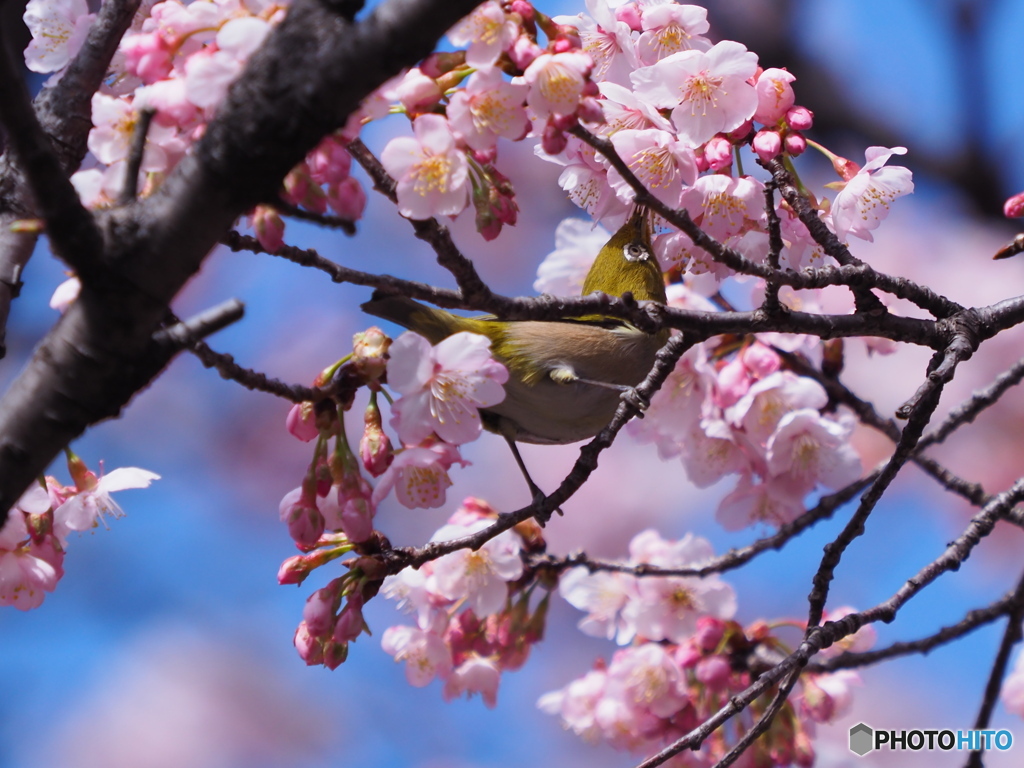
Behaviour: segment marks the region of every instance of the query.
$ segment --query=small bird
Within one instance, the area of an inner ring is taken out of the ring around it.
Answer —
[[[515,443],[566,444],[594,437],[612,418],[623,393],[641,382],[654,365],[656,354],[668,339],[668,329],[650,334],[621,319],[597,315],[548,321],[505,321],[492,316],[464,317],[424,305],[409,298],[375,291],[371,300],[360,307],[367,313],[392,321],[425,337],[433,344],[464,330],[489,337],[494,357],[507,366],[510,376],[505,386],[506,397],[500,404],[480,410],[484,427],[505,437],[535,497],[541,492],[529,476]],[[630,292],[635,300],[666,302],[664,277],[652,249],[647,210],[639,207],[602,248],[585,278],[582,294],[601,292],[615,297]]]

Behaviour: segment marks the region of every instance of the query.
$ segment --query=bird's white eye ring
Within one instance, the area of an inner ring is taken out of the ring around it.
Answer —
[[[644,261],[648,259],[649,255],[647,249],[639,243],[629,243],[623,247],[623,254],[627,261]]]

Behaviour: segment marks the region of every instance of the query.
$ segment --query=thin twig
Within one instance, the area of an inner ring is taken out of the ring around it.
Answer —
[[[134,201],[138,192],[138,178],[144,157],[149,128],[156,113],[154,109],[142,109],[138,114],[138,118],[134,127],[131,144],[125,166],[125,174],[122,190],[118,201],[120,205],[127,205]]]
[[[983,698],[974,726],[974,730],[984,730],[988,728],[992,712],[996,705],[1012,650],[1021,641],[1022,631],[1021,623],[1024,618],[1024,574],[1019,580],[1012,599],[1007,617],[1007,624],[987,682]],[[983,749],[972,750],[964,768],[983,768]]]

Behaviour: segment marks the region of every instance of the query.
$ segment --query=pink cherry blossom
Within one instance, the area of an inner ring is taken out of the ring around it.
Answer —
[[[85,0],[29,0],[22,17],[33,38],[25,50],[26,67],[33,72],[44,73],[56,72],[64,69],[78,52],[84,42],[95,15],[90,13]]]
[[[452,464],[457,462],[464,466],[469,463],[461,459],[457,447],[443,442],[430,442],[425,445],[406,448],[396,454],[395,459],[381,477],[372,495],[372,503],[375,507],[394,488],[399,502],[408,508],[437,508],[445,503],[446,489],[453,484],[447,474]]]
[[[589,73],[592,67],[592,61],[587,54],[579,51],[571,51],[557,54],[544,53],[533,61],[524,73],[524,80],[530,87],[527,96],[527,103],[539,117],[546,118],[551,115],[562,116],[569,116],[575,113],[582,97]]]
[[[686,689],[686,681],[681,670],[665,647],[657,643],[645,643],[616,652],[608,669],[608,680],[606,686],[606,694],[615,695],[617,688],[621,688],[622,697],[634,707],[647,712],[659,718],[670,718],[686,705],[689,699]]]
[[[493,64],[504,50],[510,46],[516,38],[518,30],[515,23],[508,19],[498,2],[489,0],[476,8],[473,12],[455,25],[447,34],[453,45],[460,49],[467,46],[466,63],[475,68],[487,67]]]
[[[716,512],[716,519],[727,531],[737,531],[752,525],[763,523],[776,528],[795,519],[805,511],[803,500],[807,490],[795,485],[786,478],[771,478],[761,483],[755,483],[749,472],[742,475],[735,489],[721,501]]]
[[[821,409],[828,403],[828,397],[823,387],[811,378],[798,376],[790,371],[779,371],[754,384],[738,402],[727,410],[727,417],[730,423],[743,428],[747,436],[757,443],[765,445],[783,416],[790,411],[804,408]]]
[[[416,118],[413,123],[415,138],[403,137],[392,139],[381,153],[381,162],[397,182],[396,191],[399,209],[403,216],[415,219],[424,219],[436,215],[456,215],[466,207],[468,187],[468,164],[464,154],[458,150],[448,121],[440,115],[426,114]]]
[[[559,715],[566,727],[590,743],[601,738],[601,730],[595,718],[597,706],[604,694],[608,676],[606,670],[592,670],[584,676],[571,682],[563,689],[547,693],[540,697],[537,704],[539,709],[548,714]]]
[[[110,497],[112,493],[124,490],[146,488],[161,476],[149,471],[134,467],[116,469],[101,476],[91,488],[81,489],[64,503],[54,510],[54,529],[66,531],[87,531],[103,522],[105,513],[117,517],[123,516],[123,509]]]
[[[449,650],[444,641],[439,635],[409,626],[393,626],[384,631],[381,643],[384,650],[393,656],[396,662],[406,662],[406,677],[409,683],[415,687],[424,687],[436,677],[446,679],[452,670],[452,662]]]
[[[593,76],[594,81],[609,81],[623,85],[629,85],[629,73],[639,64],[629,25],[617,19],[611,4],[606,0],[587,0],[588,16],[582,13],[575,17],[557,17],[557,21],[578,28],[582,50],[591,57],[594,65]]]
[[[853,425],[846,425],[824,418],[814,409],[806,408],[787,413],[779,422],[767,445],[767,458],[769,471],[775,476],[786,474],[810,489],[818,483],[832,489],[838,489],[857,479],[862,471],[859,457],[848,441]]]
[[[752,117],[757,106],[757,93],[747,80],[753,76],[757,66],[757,56],[738,43],[723,40],[706,52],[693,50],[672,54],[653,65],[636,71],[631,77],[638,96],[661,108],[672,108],[672,120],[680,139],[692,147],[698,147],[718,133],[735,130]]]
[[[603,82],[598,85],[600,92],[605,98],[599,102],[604,113],[605,123],[600,128],[600,132],[610,135],[622,129],[640,129],[655,128],[667,131],[672,131],[671,123],[660,114],[656,108],[640,99],[628,88],[613,82]]]
[[[419,68],[413,68],[401,76],[394,88],[394,96],[409,113],[427,111],[441,100],[442,94],[437,82],[434,78],[426,76]]]
[[[683,189],[693,184],[697,178],[696,162],[692,150],[677,140],[671,133],[657,129],[634,130],[627,129],[618,131],[611,136],[611,140],[618,154],[648,190],[672,208],[677,206]],[[636,193],[613,167],[608,172],[608,181],[620,199],[631,203]]]
[[[609,232],[599,225],[577,218],[566,218],[559,223],[555,231],[555,250],[546,256],[538,267],[536,280],[533,287],[537,292],[558,296],[581,296],[586,276],[598,253],[610,237]]]
[[[541,157],[565,166],[558,180],[559,186],[568,193],[569,199],[579,207],[587,211],[595,219],[617,218],[621,221],[628,215],[629,205],[618,198],[608,182],[608,168],[602,157],[597,156],[595,150],[571,136],[565,154],[558,156],[550,156],[540,151],[541,147],[537,146],[537,154]]]
[[[513,140],[523,138],[530,126],[524,104],[527,88],[525,84],[505,82],[499,69],[492,67],[473,73],[465,87],[455,92],[451,97],[447,112],[452,129],[474,150],[488,150],[494,147],[498,137]]]
[[[681,203],[711,236],[723,242],[739,236],[747,231],[761,227],[765,217],[764,210],[763,183],[749,176],[736,177],[720,174],[699,177],[692,186],[683,192]]]
[[[463,548],[437,559],[433,565],[433,576],[437,593],[452,601],[466,599],[470,607],[477,616],[482,617],[496,613],[504,608],[508,596],[507,583],[516,580],[522,575],[523,567],[519,554],[522,540],[513,531],[505,531],[475,550]],[[469,526],[446,525],[435,533],[430,541],[447,541],[463,537],[487,528],[493,523],[489,520],[480,520]]]
[[[483,657],[477,654],[470,654],[451,674],[445,682],[443,693],[445,700],[449,701],[460,696],[464,693],[471,697],[475,693],[479,693],[486,706],[493,709],[496,705],[497,690],[500,680],[500,671],[494,659]]]
[[[640,61],[645,65],[651,65],[675,53],[690,50],[706,51],[711,47],[711,42],[703,35],[708,31],[710,26],[707,20],[707,9],[693,5],[677,5],[673,3],[647,5],[644,9],[641,16],[642,33],[637,44]]]
[[[831,212],[832,223],[838,239],[843,242],[851,235],[872,242],[871,232],[888,216],[890,204],[898,197],[912,193],[914,188],[911,171],[903,166],[884,166],[893,154],[905,154],[907,150],[902,147],[889,148],[871,147],[866,150],[866,163],[846,184],[833,201]]]
[[[623,619],[621,612],[629,600],[636,592],[636,578],[626,573],[602,571],[591,572],[582,567],[568,570],[559,580],[559,593],[572,606],[588,613],[577,625],[584,634],[614,640],[621,645],[629,643],[635,634],[635,628]]]
[[[490,340],[483,336],[466,332],[454,334],[432,347],[426,339],[412,332],[406,332],[391,345],[388,367],[388,380],[391,387],[403,395],[394,405],[392,422],[397,425],[399,436],[404,444],[416,444],[435,433],[446,442],[460,444],[475,440],[483,429],[478,409],[500,403],[505,395],[502,385],[508,380],[508,370],[491,357]]]

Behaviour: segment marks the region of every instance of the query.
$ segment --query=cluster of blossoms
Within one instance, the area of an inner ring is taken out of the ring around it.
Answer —
[[[75,454],[68,452],[68,466],[74,485],[65,487],[56,478],[49,476],[26,491],[7,515],[6,521],[0,529],[0,605],[13,606],[21,610],[29,610],[40,606],[47,592],[53,592],[63,575],[63,561],[70,533],[92,530],[105,522],[105,515],[120,516],[124,513],[109,494],[122,490],[148,487],[159,475],[137,468],[120,468],[96,477]]]
[[[538,156],[563,166],[559,184],[598,223],[617,230],[632,208],[637,193],[609,161],[573,132],[579,125],[608,140],[636,177],[664,204],[686,212],[708,235],[759,263],[768,257],[769,241],[764,182],[743,172],[743,156],[786,163],[812,147],[829,157],[838,175],[834,196],[810,199],[840,241],[870,238],[894,199],[913,190],[909,170],[886,163],[903,148],[870,147],[862,167],[807,139],[814,115],[796,102],[792,73],[759,66],[757,56],[735,41],[711,42],[705,9],[663,0],[587,0],[588,15],[551,18],[525,0],[489,1],[448,32],[455,52],[438,53],[378,89],[338,132],[324,139],[283,181],[280,206],[260,206],[249,221],[266,249],[281,247],[288,207],[355,220],[361,216],[366,195],[351,174],[348,145],[368,121],[404,113],[413,134],[390,140],[380,157],[394,179],[399,210],[406,217],[457,216],[472,205],[480,235],[491,240],[518,218],[515,190],[497,166],[499,139],[534,141]],[[409,332],[392,341],[373,327],[356,338],[352,355],[324,371],[315,383],[326,385],[342,372],[371,391],[358,450],[348,444],[343,416],[352,403],[297,404],[287,416],[291,433],[315,445],[306,476],[281,502],[280,515],[301,553],[281,564],[280,582],[301,584],[314,569],[341,558],[347,572],[310,595],[294,643],[304,662],[336,668],[364,630],[363,606],[380,591],[416,615],[415,625],[389,628],[381,639],[415,686],[443,679],[445,697],[476,693],[493,706],[501,672],[519,667],[543,633],[550,584],[527,564],[544,545],[537,528],[524,525],[385,579],[376,555],[389,545],[373,525],[376,508],[391,491],[405,507],[437,508],[445,502],[451,466],[464,463],[458,447],[481,435],[480,409],[502,402],[509,371],[492,358],[488,339],[460,332],[434,345]],[[630,750],[652,750],[692,728],[757,675],[760,653],[787,652],[775,629],[795,622],[736,624],[733,589],[716,577],[653,577],[629,573],[630,566],[693,567],[712,557],[708,543],[691,536],[672,543],[649,531],[635,537],[623,570],[567,572],[558,587],[563,598],[587,613],[580,629],[624,645],[611,660],[540,702],[576,732]],[[692,482],[702,487],[734,474],[739,482],[719,506],[718,519],[729,530],[760,522],[778,526],[799,516],[810,491],[843,486],[860,476],[860,461],[849,445],[852,422],[836,411],[821,385],[790,370],[780,349],[820,361],[823,349],[816,339],[785,340],[767,335],[699,344],[683,357],[641,421],[630,426],[635,437],[655,443],[664,458],[679,456]],[[72,179],[86,205],[105,206],[119,197],[133,133],[143,111],[153,111],[139,177],[141,195],[155,188],[199,138],[244,64],[286,12],[286,4],[264,0],[164,0],[141,8],[101,92],[94,96],[89,160]],[[153,476],[140,470],[120,470],[64,489],[53,481],[25,495],[0,533],[0,600],[31,608],[58,579],[66,531],[92,528],[101,511],[116,509],[105,492],[147,484]],[[848,706],[850,673],[801,677],[801,689],[756,748],[756,765],[811,764],[809,732]],[[725,306],[718,288],[735,274],[657,218],[654,250],[668,278],[670,303],[714,312]],[[32,70],[59,74],[78,48],[91,19],[83,0],[30,0],[25,16],[34,38],[25,56]],[[578,296],[587,268],[608,234],[600,227],[568,222],[559,227],[556,250],[539,268],[538,291]],[[823,250],[785,201],[776,200],[784,267],[798,269],[823,259]],[[473,535],[492,525],[497,514],[484,503],[470,498],[433,537],[439,543]],[[399,397],[390,410],[395,442],[386,434],[378,401],[384,379]],[[729,747],[720,731],[684,764],[711,762]],[[812,290],[790,298],[806,307],[826,301]],[[847,646],[871,643],[863,629]],[[744,716],[754,718],[766,703],[760,699]]]
[[[273,27],[284,17],[288,3],[259,0],[199,0],[189,3],[167,0],[155,3],[143,3],[121,44],[107,79],[92,100],[92,127],[88,139],[89,156],[71,180],[88,207],[102,207],[116,201],[125,182],[125,170],[133,135],[145,110],[154,113],[147,131],[138,187],[144,196],[156,188],[202,134],[233,81]],[[343,145],[356,134],[341,132],[327,137],[288,175],[280,192],[282,203],[322,215],[330,209],[349,222],[361,217],[367,197],[359,182],[350,175],[351,157]],[[83,42],[93,17],[83,0],[29,0],[24,17],[34,38],[26,51],[27,66],[34,71],[61,73]],[[259,206],[250,217],[250,223],[265,248],[274,252],[283,244],[284,222],[274,206]]]
[[[352,552],[371,553],[383,538],[372,527],[377,505],[393,490],[398,501],[408,508],[437,508],[445,502],[447,488],[453,485],[447,471],[456,463],[463,464],[458,445],[478,438],[482,430],[479,409],[499,403],[504,397],[503,383],[509,378],[505,367],[491,358],[489,339],[470,333],[458,333],[433,346],[417,334],[405,333],[393,342],[375,327],[355,336],[353,353],[321,373],[315,384],[327,384],[343,368],[371,393],[357,454],[350,446],[344,431],[343,409],[306,403],[293,406],[287,418],[288,431],[303,441],[316,441],[312,460],[302,484],[281,499],[280,516],[302,554],[286,560],[279,573],[280,583],[301,583],[313,569]],[[362,631],[361,606],[381,585],[366,557],[344,561],[350,573],[311,595],[295,644],[305,662],[335,667],[345,659],[348,644]],[[505,601],[504,581],[494,582],[481,569],[501,562],[494,574],[507,581],[521,576],[518,536],[510,532],[494,538],[475,554],[462,550],[401,578],[406,584],[434,569],[453,603],[467,596],[454,593],[464,587],[472,594],[468,601],[476,617],[488,617],[500,610],[493,601]],[[496,514],[481,502],[467,502],[467,507],[437,534],[444,540],[476,531]],[[389,387],[402,395],[393,404],[390,422],[398,437],[398,449],[384,430],[377,400],[385,373]],[[472,575],[457,576],[458,567],[476,569]],[[402,659],[414,652],[403,645]],[[512,574],[509,556],[520,570]],[[384,591],[400,589],[386,581]],[[375,487],[371,486],[366,474],[378,479]]]
[[[650,754],[688,733],[727,703],[730,697],[746,689],[757,674],[790,650],[777,633],[785,627],[804,628],[797,622],[756,622],[745,629],[732,620],[737,605],[732,588],[713,575],[705,578],[639,575],[629,570],[638,566],[674,569],[701,567],[713,554],[709,543],[690,534],[678,541],[667,541],[651,530],[638,534],[629,545],[630,556],[621,571],[590,571],[582,567],[568,571],[562,578],[558,589],[565,600],[588,614],[578,625],[583,633],[613,640],[623,647],[607,662],[599,659],[591,671],[559,690],[543,695],[538,704],[543,711],[560,717],[565,727],[589,741],[604,741],[616,748]],[[806,674],[801,677],[799,693],[786,703],[772,725],[745,756],[750,765],[813,766],[815,753],[809,739],[815,723],[828,722],[848,709],[851,702],[850,685],[858,681],[855,673],[845,671],[829,674]],[[717,730],[699,750],[676,757],[673,766],[706,766],[715,764],[732,746],[726,733]],[[868,649],[874,642],[873,629],[864,628],[837,647],[828,648],[821,656]],[[769,691],[744,712],[746,728],[762,713],[775,691]],[[852,609],[842,608],[826,616],[838,620]]]
[[[501,672],[517,670],[526,662],[531,646],[543,637],[549,599],[547,594],[531,609],[531,599],[535,585],[532,578],[524,575],[522,552],[543,550],[544,542],[537,524],[529,522],[498,534],[476,550],[458,549],[415,570],[408,568],[384,580],[381,592],[406,612],[415,614],[416,624],[389,627],[382,636],[382,648],[400,662],[405,662],[407,680],[414,686],[425,686],[436,677],[444,682],[445,699],[479,693],[487,706],[495,706]],[[431,541],[444,542],[472,535],[492,525],[498,514],[483,501],[468,497],[443,527],[434,534]]]

